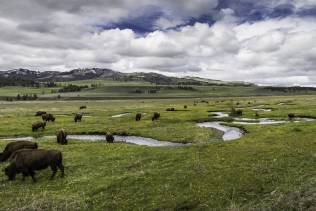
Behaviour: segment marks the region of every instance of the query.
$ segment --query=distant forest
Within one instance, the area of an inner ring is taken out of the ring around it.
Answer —
[[[39,83],[33,80],[22,79],[17,77],[0,77],[0,87],[7,86],[16,86],[33,87],[39,87],[40,85]]]
[[[40,82],[30,79],[23,79],[20,77],[6,77],[0,76],[0,87],[9,86],[15,86],[32,87],[55,87],[58,85],[54,82]]]
[[[264,87],[264,89],[272,91],[285,92],[289,92],[306,91],[316,91],[316,87],[306,87],[295,86],[291,87]]]

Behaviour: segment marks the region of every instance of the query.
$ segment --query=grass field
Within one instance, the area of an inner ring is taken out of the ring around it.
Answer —
[[[36,88],[24,87],[0,87],[0,99],[5,99],[8,97],[16,97],[19,93],[20,95],[27,94],[32,95],[36,93],[40,100],[54,100],[58,99],[65,100],[96,100],[127,99],[161,99],[190,98],[225,97],[236,97],[259,96],[271,96],[312,95],[316,94],[316,91],[310,90],[282,91],[278,90],[272,91],[263,87],[256,86],[226,85],[217,85],[201,86],[191,85],[179,87],[176,85],[156,85],[148,82],[140,81],[123,81],[103,80],[87,80],[63,82],[58,82],[56,87],[51,88],[45,87]],[[81,86],[88,86],[88,88],[84,88],[79,92],[58,93],[58,90],[70,84]]]
[[[104,133],[109,131],[113,133],[124,133],[169,141],[194,143],[189,146],[172,148],[168,147],[155,148],[121,143],[109,144],[102,142],[91,142],[71,140],[69,145],[63,146],[57,145],[55,141],[42,139],[38,141],[40,148],[55,148],[63,152],[66,177],[49,181],[50,169],[38,172],[37,176],[38,182],[33,184],[29,177],[24,183],[19,176],[16,181],[9,182],[2,172],[0,176],[0,210],[177,210],[193,209],[200,210],[297,210],[316,209],[316,176],[316,122],[293,122],[277,125],[246,125],[247,134],[240,139],[229,142],[220,141],[221,132],[210,129],[197,127],[196,122],[209,119],[209,110],[222,110],[229,111],[232,105],[244,108],[244,117],[255,118],[255,113],[252,108],[258,106],[273,108],[273,112],[259,112],[260,116],[278,119],[286,119],[288,113],[316,116],[316,96],[276,96],[274,97],[244,97],[203,99],[210,103],[199,103],[193,107],[193,101],[199,99],[159,99],[84,101],[42,101],[0,102],[0,137],[10,136],[51,135],[63,126],[69,134],[94,133]],[[46,130],[33,133],[30,125],[41,118],[33,116],[37,110],[44,110],[56,115],[56,121],[48,124]],[[81,105],[87,105],[82,123],[74,123],[73,118]],[[150,118],[154,111],[161,112],[161,119],[153,124]],[[140,122],[134,122],[135,112],[147,113]],[[182,110],[184,105],[188,105],[187,111],[168,112],[164,109],[171,107]],[[130,111],[130,115],[118,118],[110,116]],[[3,148],[8,141],[0,141],[0,147]],[[1,163],[1,169],[8,163]]]

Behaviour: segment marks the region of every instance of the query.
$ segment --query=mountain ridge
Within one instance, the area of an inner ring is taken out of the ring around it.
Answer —
[[[144,81],[157,84],[166,85],[229,85],[254,86],[255,84],[248,83],[244,82],[236,82],[216,80],[197,77],[176,77],[168,76],[158,73],[150,72],[148,73],[142,72],[124,73],[106,68],[79,68],[68,71],[63,72],[45,71],[36,71],[23,68],[19,68],[0,72],[0,76],[4,79],[25,80],[30,80],[38,82],[57,81],[71,81],[93,79],[107,79],[123,81]]]

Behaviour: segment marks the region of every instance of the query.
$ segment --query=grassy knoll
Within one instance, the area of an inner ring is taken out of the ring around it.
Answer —
[[[53,134],[62,126],[70,133],[97,132],[126,132],[130,134],[171,141],[194,142],[191,146],[172,148],[155,148],[126,144],[108,144],[101,142],[88,142],[71,140],[68,146],[60,146],[51,140],[38,140],[40,148],[53,148],[63,151],[66,176],[63,180],[59,177],[49,182],[50,169],[37,173],[38,183],[33,184],[30,179],[23,183],[19,176],[15,182],[8,182],[3,174],[0,174],[0,209],[49,210],[169,210],[180,209],[215,210],[236,210],[267,209],[283,210],[316,208],[315,196],[316,134],[316,122],[290,123],[278,125],[245,125],[248,132],[242,139],[229,142],[219,141],[220,134],[216,131],[199,128],[195,125],[196,121],[208,118],[207,110],[229,110],[232,105],[244,107],[244,117],[254,117],[253,107],[262,105],[273,108],[273,112],[259,112],[260,116],[285,119],[290,112],[301,114],[316,115],[316,97],[308,96],[292,96],[288,97],[269,97],[225,98],[209,99],[209,104],[203,103],[193,106],[193,99],[94,101],[47,101],[25,102],[1,102],[0,107],[0,136],[25,135],[33,135],[30,129],[30,123],[40,119],[33,114],[38,110],[45,110],[56,115],[56,123],[49,123],[46,130],[36,134]],[[82,123],[74,124],[73,113],[78,111],[80,105],[87,105],[86,114]],[[152,123],[150,119],[152,111],[160,111],[162,115],[158,122]],[[148,113],[141,122],[134,122],[134,115],[137,111]],[[183,105],[189,105],[188,111],[166,112],[165,108],[172,107],[183,109]],[[110,116],[125,112],[132,112],[130,116],[115,118]],[[9,141],[0,141],[1,149]],[[6,167],[7,163],[2,163],[0,168]],[[281,101],[286,104],[278,105]]]

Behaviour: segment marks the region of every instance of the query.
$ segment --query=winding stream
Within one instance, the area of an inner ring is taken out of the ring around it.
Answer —
[[[114,136],[115,142],[123,142],[128,143],[153,147],[177,147],[181,146],[190,145],[188,144],[179,143],[164,141],[160,141],[150,138],[141,137],[135,136],[120,136],[116,135]],[[104,135],[67,135],[67,139],[71,139],[89,141],[106,141],[106,136]],[[0,140],[22,141],[29,141],[41,139],[54,139],[57,137],[55,136],[47,136],[37,137],[39,138],[29,136],[27,137],[15,137],[1,138]]]
[[[240,118],[236,117],[232,123],[234,124],[245,125],[267,125],[278,124],[282,124],[292,122],[306,122],[315,121],[316,119],[310,118],[296,118],[292,121],[286,120],[277,120],[266,118]],[[229,115],[223,112],[211,112],[216,115],[217,118],[223,118],[228,116]]]
[[[260,108],[254,108],[251,110],[255,111],[259,111],[268,112],[272,112],[272,109]]]
[[[240,129],[236,127],[232,127],[221,124],[225,122],[205,122],[203,123],[198,123],[198,126],[204,128],[211,128],[219,130],[223,132],[224,132],[222,139],[225,141],[229,141],[233,140],[238,139],[243,136],[243,131]]]
[[[117,118],[129,115],[131,113],[121,113],[123,114],[119,114],[111,116],[113,118]]]

